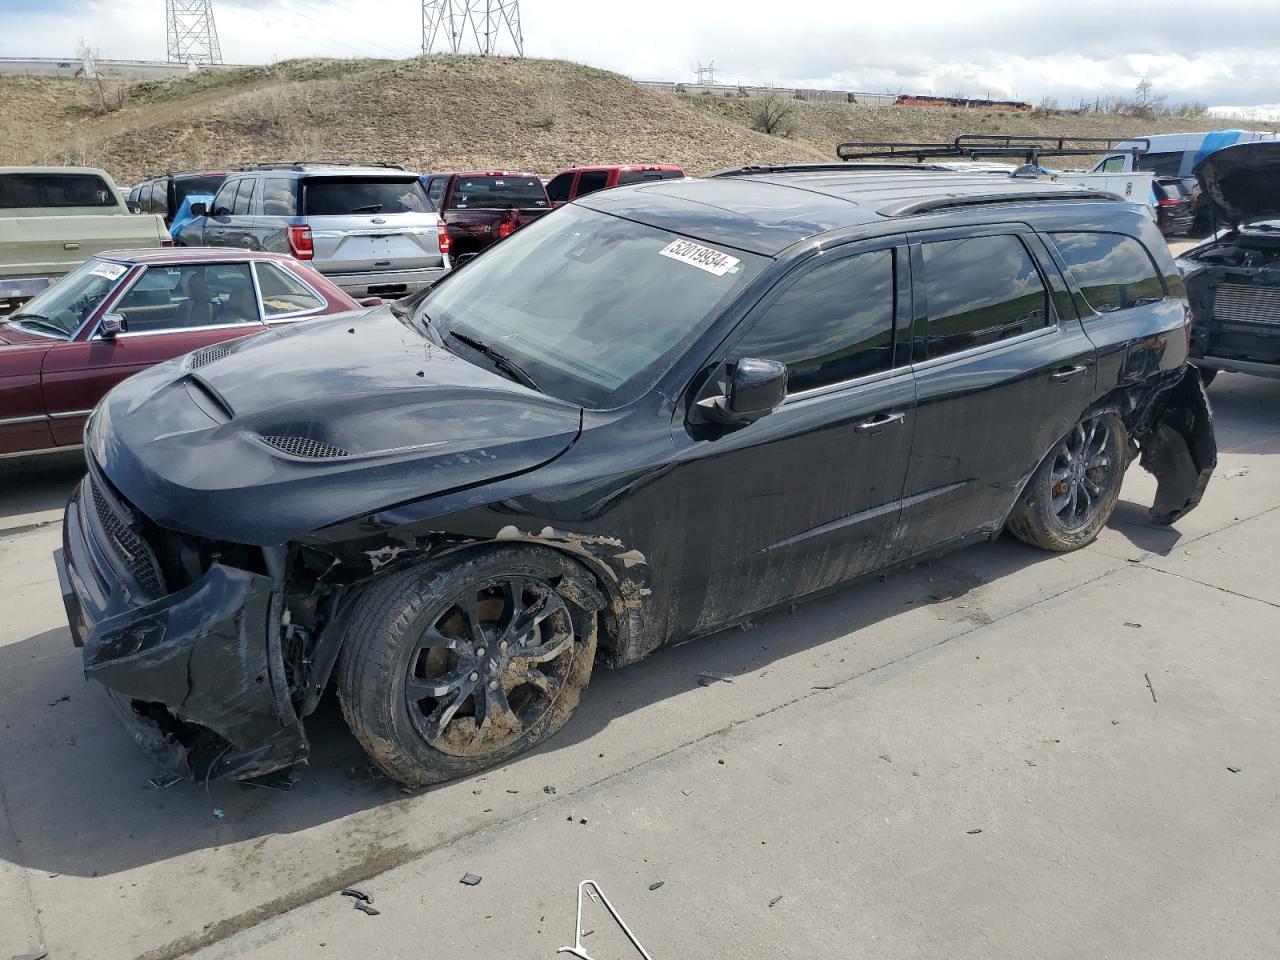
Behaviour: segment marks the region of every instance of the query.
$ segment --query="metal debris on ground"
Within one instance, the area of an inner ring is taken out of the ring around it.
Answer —
[[[375,900],[365,892],[357,888],[346,888],[341,891],[341,896],[350,897],[363,902],[372,904]]]
[[[664,885],[665,881],[659,881],[654,883],[650,884],[648,889],[652,892],[660,888]]]
[[[1124,625],[1125,627],[1134,628],[1141,628],[1142,624],[1135,622],[1125,622]]]
[[[148,779],[148,783],[154,788],[160,790],[166,790],[184,779],[181,775],[171,774],[173,775],[162,775]]]
[[[50,707],[56,706],[61,703],[70,701],[71,697],[70,695],[64,695],[46,704]]]
[[[467,873],[461,878],[460,883],[470,886],[475,886],[480,884],[482,880],[482,877],[471,873]]]
[[[543,788],[543,792],[550,795],[555,795],[557,791],[556,787],[552,785],[545,785]]]
[[[973,828],[966,831],[968,835],[973,835],[980,834],[983,832],[981,828]]]
[[[718,673],[707,671],[702,671],[697,674],[697,681],[699,686],[707,686],[715,682],[734,683],[734,677],[728,674]]]
[[[370,916],[376,916],[380,915],[380,911],[366,903],[361,901],[356,901],[354,904],[354,908]]]
[[[1144,672],[1144,677],[1151,694],[1153,702],[1158,702],[1156,696],[1152,683],[1148,674]]]
[[[591,880],[582,880],[578,886],[577,905],[575,925],[575,945],[561,947],[556,953],[568,953],[582,960],[593,960],[583,945],[584,934],[582,924],[583,900],[584,892],[594,903],[602,904],[636,950],[644,960],[652,960],[650,955],[638,940],[596,882]]]
[[[784,897],[782,895],[778,895],[770,901],[768,906],[771,908],[781,901]]]
[[[1228,771],[1233,773],[1237,773],[1241,772],[1243,768],[1231,766],[1227,766]]]
[[[886,752],[878,755],[880,759],[881,759],[887,762],[892,763],[890,756]]]
[[[277,773],[239,781],[242,789],[249,789],[254,788],[270,790],[278,792],[291,792],[300,779],[284,773]]]

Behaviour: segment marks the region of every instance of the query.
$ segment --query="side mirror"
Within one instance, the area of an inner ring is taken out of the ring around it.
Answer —
[[[130,213],[135,214],[140,214],[142,211],[141,205],[135,201],[126,201],[126,206]]]
[[[123,315],[116,313],[108,313],[103,316],[99,329],[99,337],[104,340],[113,340],[121,333],[127,332],[127,324]]]
[[[203,202],[197,202],[190,205],[190,212],[193,217],[204,217],[208,216],[208,206]]]
[[[786,399],[787,369],[784,363],[772,360],[745,358],[736,362],[723,393],[713,393],[697,402],[698,409],[711,421],[725,424],[754,422],[772,412]]]

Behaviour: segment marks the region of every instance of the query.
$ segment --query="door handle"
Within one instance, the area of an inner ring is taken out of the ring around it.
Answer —
[[[873,435],[881,433],[887,427],[900,425],[905,422],[905,414],[901,412],[878,414],[855,425],[855,432],[866,435]]]
[[[1086,365],[1073,365],[1056,369],[1050,374],[1049,378],[1052,382],[1061,383],[1072,381],[1085,373],[1088,368]]]

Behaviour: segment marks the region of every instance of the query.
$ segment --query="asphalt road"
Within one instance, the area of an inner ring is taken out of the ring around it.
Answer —
[[[1095,545],[1074,555],[1048,555],[1007,539],[801,605],[797,611],[661,653],[633,668],[598,674],[570,727],[542,749],[485,776],[409,795],[371,773],[331,702],[311,722],[315,755],[290,794],[218,783],[152,787],[153,771],[82,676],[64,624],[50,554],[59,541],[58,508],[79,474],[77,454],[0,463],[0,959],[46,949],[53,960],[342,957],[548,957],[573,940],[575,887],[582,878],[596,879],[654,957],[770,958],[1273,958],[1280,954],[1280,751],[1280,582],[1273,573],[1280,526],[1280,382],[1222,374],[1212,388],[1222,462],[1202,507],[1172,529],[1151,527],[1144,514],[1155,485],[1133,466],[1114,521]],[[597,960],[628,955],[599,905],[587,905],[585,946]],[[380,916],[363,915],[338,891],[354,883],[373,897]],[[699,670],[726,672],[735,681],[698,687]]]

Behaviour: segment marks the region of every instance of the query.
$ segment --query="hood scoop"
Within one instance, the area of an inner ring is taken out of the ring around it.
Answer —
[[[308,460],[339,459],[352,456],[351,452],[329,442],[298,436],[263,435],[259,438],[265,443],[290,456]]]

